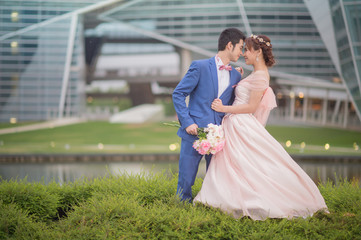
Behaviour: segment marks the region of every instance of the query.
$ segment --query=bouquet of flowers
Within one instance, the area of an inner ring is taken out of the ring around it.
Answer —
[[[193,148],[197,150],[201,155],[212,154],[214,154],[222,150],[224,146],[225,142],[224,134],[222,126],[216,125],[211,123],[209,124],[208,124],[206,128],[198,128],[197,131],[198,140],[195,140],[193,144]],[[163,123],[166,125],[171,126],[180,127],[180,125],[177,121],[172,123]]]
[[[193,146],[193,148],[197,150],[201,155],[210,154],[214,154],[222,150],[224,146],[225,142],[223,129],[222,126],[216,125],[212,123],[208,124],[206,128],[199,128],[197,129],[198,133],[198,140],[194,141]]]

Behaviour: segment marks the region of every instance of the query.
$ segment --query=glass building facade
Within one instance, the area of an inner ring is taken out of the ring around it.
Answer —
[[[119,0],[98,1],[94,0],[50,0],[32,1],[0,0],[0,121],[8,121],[13,117],[20,121],[35,120],[43,120],[59,117],[80,115],[84,107],[84,92],[86,64],[85,53],[85,32],[92,32],[100,23],[121,24],[132,31],[153,39],[170,44],[178,49],[186,49],[190,51],[193,59],[213,56],[217,51],[217,42],[219,34],[224,28],[233,27],[241,29],[248,35],[252,33],[268,35],[272,41],[277,64],[271,71],[272,78],[284,78],[331,83],[338,79],[342,79],[359,116],[361,108],[360,79],[361,57],[361,22],[360,17],[361,1],[333,0],[144,0],[123,1]]]
[[[0,121],[24,121],[43,120],[66,116],[72,116],[82,110],[84,98],[82,91],[84,62],[83,57],[82,21],[80,15],[72,15],[67,13],[94,3],[95,1],[30,1],[8,1],[0,0]]]
[[[361,111],[361,38],[361,1],[344,0],[340,1],[330,0],[331,11],[332,15],[332,20],[336,34],[335,40],[337,45],[337,52],[340,63],[340,73],[343,79],[349,94],[357,107],[359,112]]]
[[[138,4],[120,10],[114,9],[107,14],[107,18],[134,26],[154,33],[160,37],[171,39],[206,50],[214,54],[217,50],[217,42],[220,32],[227,27],[234,27],[242,29],[247,35],[261,33],[270,37],[273,43],[275,56],[277,56],[277,65],[274,70],[277,71],[330,80],[338,75],[333,63],[308,10],[303,0],[281,0],[263,1],[245,0],[241,1],[233,0],[220,1],[216,0],[168,1],[142,1]]]

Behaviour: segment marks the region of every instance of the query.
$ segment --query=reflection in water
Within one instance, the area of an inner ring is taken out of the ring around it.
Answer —
[[[111,174],[115,175],[128,174],[136,174],[141,173],[166,171],[170,173],[178,171],[178,167],[176,163],[162,162],[153,163],[135,162],[124,162],[92,163],[86,162],[88,163],[34,163],[0,164],[0,175],[4,180],[15,179],[22,179],[26,177],[28,181],[43,181],[47,183],[53,180],[57,182],[62,182],[73,181],[80,178],[85,177],[90,179],[98,177],[102,177]]]
[[[346,178],[349,180],[354,179],[360,183],[361,183],[361,163],[336,163],[314,162],[305,162],[307,163],[297,162],[300,166],[311,178],[315,182],[325,182],[329,180],[333,182],[341,178],[345,179]]]
[[[60,183],[75,180],[84,177],[91,179],[97,177],[102,177],[110,174],[119,175],[126,173],[133,174],[156,172],[177,173],[178,169],[178,162],[115,162],[93,163],[86,162],[88,163],[32,163],[0,164],[0,175],[3,180],[16,179],[22,179],[26,177],[28,181],[43,181],[47,183],[53,180]],[[361,175],[361,163],[337,163],[315,162],[297,162],[316,183],[320,181],[325,182],[329,179],[335,182],[336,178],[335,176],[349,179],[356,178],[360,183]],[[202,159],[197,177],[205,177],[205,161]]]

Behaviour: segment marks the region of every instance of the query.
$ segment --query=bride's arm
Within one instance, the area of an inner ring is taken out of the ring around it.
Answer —
[[[232,106],[223,105],[221,99],[215,99],[212,103],[211,107],[214,111],[228,113],[236,114],[245,113],[243,114],[250,113],[254,113],[256,110],[261,100],[264,91],[251,91],[249,101],[247,104],[232,105]]]

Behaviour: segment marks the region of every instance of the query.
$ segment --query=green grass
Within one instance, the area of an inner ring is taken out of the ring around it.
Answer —
[[[181,142],[176,134],[176,129],[171,127],[166,126],[161,123],[137,124],[113,124],[106,122],[86,122],[88,123],[76,124],[62,127],[19,133],[0,135],[0,141],[3,141],[3,146],[0,147],[0,153],[62,153],[66,152],[87,153],[103,153],[142,152],[170,152],[168,144]],[[102,144],[104,148],[100,149],[98,144]],[[68,144],[69,150],[65,149]]]
[[[326,201],[330,214],[318,213],[311,217],[305,219],[301,218],[291,220],[283,219],[268,219],[264,221],[254,221],[248,218],[235,219],[221,211],[201,205],[183,204],[175,195],[177,180],[177,175],[147,174],[109,176],[90,180],[83,179],[59,185],[53,182],[47,185],[40,183],[30,183],[25,180],[0,182],[0,239],[135,239],[301,239],[361,239],[361,189],[357,182],[350,182],[341,180],[333,184],[329,182],[319,185],[320,190]],[[194,195],[201,189],[202,179],[198,178],[193,188]]]
[[[338,129],[326,128],[308,127],[289,127],[271,126],[266,128],[278,141],[285,142],[290,139],[294,142],[298,143],[305,142],[309,143],[313,145],[323,145],[328,142],[331,146],[348,147],[352,146],[354,142],[361,144],[361,132],[354,131],[350,131]]]
[[[277,139],[281,144],[285,145],[286,141],[290,140],[292,144],[288,149],[286,146],[286,150],[290,153],[300,153],[301,148],[300,145],[303,141],[305,143],[305,147],[302,153],[309,154],[331,154],[350,155],[354,154],[357,155],[361,155],[361,132],[339,129],[315,127],[290,127],[272,126],[268,126],[267,129],[273,137]],[[329,150],[325,150],[325,144],[329,143],[330,147]]]
[[[0,153],[111,153],[167,153],[172,152],[169,148],[169,144],[174,144],[178,147],[174,152],[179,152],[180,139],[176,134],[177,128],[166,126],[161,123],[131,124],[113,124],[106,122],[88,122],[86,123],[76,124],[67,126],[45,129],[34,131],[0,135]],[[275,137],[283,146],[288,139],[293,144],[285,149],[290,153],[306,154],[361,155],[361,149],[355,150],[361,143],[361,132],[351,131],[339,129],[308,127],[290,127],[268,126],[267,128],[271,135]],[[303,150],[300,146],[302,141],[306,144]],[[330,146],[329,150],[324,149],[327,142]]]

